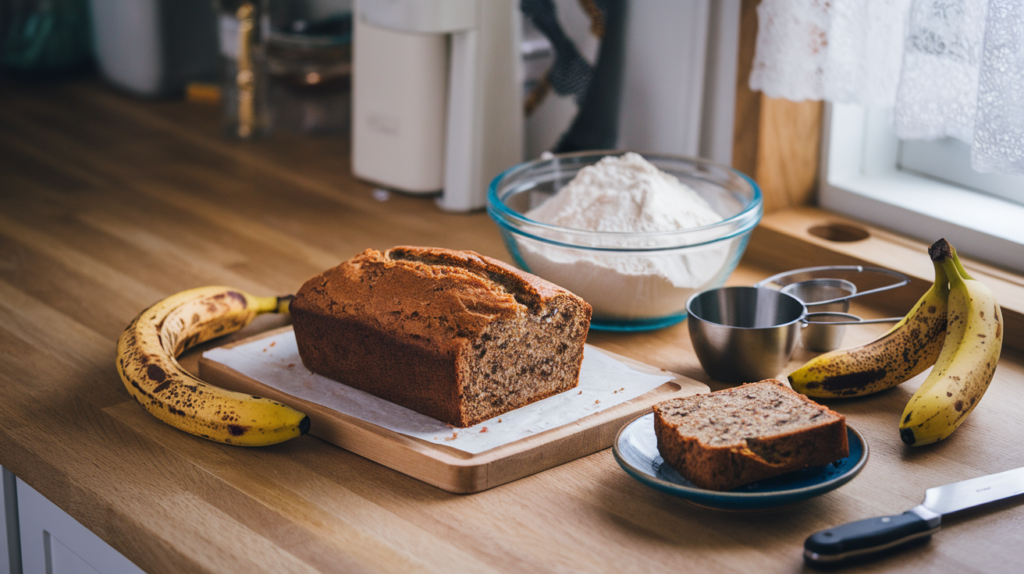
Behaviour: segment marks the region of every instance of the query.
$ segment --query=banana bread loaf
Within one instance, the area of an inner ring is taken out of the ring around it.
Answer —
[[[806,468],[825,465],[847,456],[849,450],[844,416],[816,403],[773,378],[728,389],[666,401],[654,406],[658,450],[666,462],[698,487],[715,490],[729,490],[759,480]]]
[[[396,247],[383,253],[371,249],[305,282],[290,306],[301,361],[309,370],[458,427],[466,427],[577,386],[592,308],[577,296],[545,280],[474,252],[420,247]]]

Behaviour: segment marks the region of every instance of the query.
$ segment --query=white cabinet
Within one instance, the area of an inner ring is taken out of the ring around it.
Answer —
[[[0,573],[17,574],[20,570],[20,563],[11,562],[17,558],[11,555],[17,553],[11,551],[11,547],[17,547],[17,541],[14,537],[17,531],[16,524],[16,513],[13,505],[14,499],[14,476],[0,465],[0,473],[3,479],[0,483]]]
[[[144,574],[143,571],[93,533],[21,480],[16,478],[17,510],[19,522],[23,574]]]

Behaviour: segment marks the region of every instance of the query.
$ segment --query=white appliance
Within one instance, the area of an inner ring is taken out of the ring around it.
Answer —
[[[520,54],[520,14],[517,0],[357,0],[354,12],[352,135],[352,160],[355,176],[391,189],[414,193],[441,193],[436,203],[446,211],[470,211],[486,205],[486,191],[492,177],[523,160],[522,64]]]
[[[92,28],[97,61],[102,75],[113,85],[140,96],[161,96],[182,94],[188,81],[198,80],[216,82],[220,71],[216,15],[210,0],[89,0]]]

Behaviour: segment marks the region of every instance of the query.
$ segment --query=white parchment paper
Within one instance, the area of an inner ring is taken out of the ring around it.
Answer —
[[[461,429],[311,372],[302,365],[292,329],[231,348],[218,348],[204,352],[204,358],[220,363],[280,391],[396,432],[475,454],[554,428],[573,423],[586,416],[612,407],[642,395],[673,379],[669,373],[653,375],[635,370],[590,345],[586,346],[579,384],[577,388],[523,407],[468,428]]]

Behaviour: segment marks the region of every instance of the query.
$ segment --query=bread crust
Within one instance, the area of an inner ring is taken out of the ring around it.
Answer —
[[[724,491],[767,478],[806,468],[826,465],[847,456],[849,452],[845,417],[796,392],[778,380],[770,379],[712,393],[671,400],[654,405],[655,429],[659,451],[666,462],[699,488]],[[758,428],[755,420],[750,429],[738,432],[738,437],[721,444],[709,444],[709,440],[681,427],[680,409],[691,410],[690,416],[708,416],[708,412],[700,413],[701,403],[709,404],[709,400],[734,400],[743,405],[753,386],[762,386],[761,390],[769,389],[779,397],[778,404],[751,405],[753,410],[786,408],[798,410],[801,404],[816,412],[812,419],[820,417],[821,421],[784,432],[774,432],[769,428]]]
[[[370,249],[305,282],[290,306],[301,360],[307,369],[461,428],[576,386],[591,313],[590,306],[569,291],[499,261],[471,252],[434,248],[403,246],[381,252]],[[522,339],[529,348],[524,350],[504,341],[501,337]],[[484,360],[494,372],[480,372]]]

